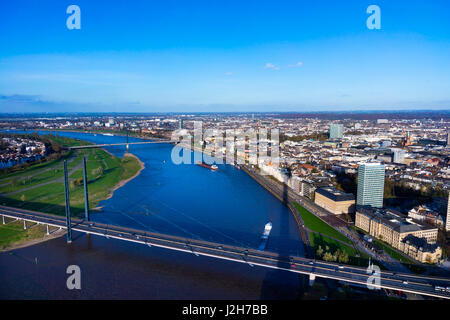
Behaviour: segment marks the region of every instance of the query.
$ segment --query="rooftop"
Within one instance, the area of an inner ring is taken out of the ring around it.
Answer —
[[[334,201],[344,201],[355,200],[354,194],[350,193],[346,193],[337,189],[333,187],[327,186],[328,187],[323,187],[316,190],[316,192]]]
[[[418,249],[420,249],[424,252],[433,252],[440,246],[437,244],[430,244],[423,238],[418,238],[411,234],[409,234],[403,239],[402,240],[403,243],[408,243],[412,245]]]
[[[372,208],[368,206],[358,206],[356,211],[367,216],[373,219],[377,219],[381,223],[401,233],[418,231],[421,230],[425,230],[434,229],[435,227],[430,226],[414,222],[402,213],[392,209],[380,209]]]

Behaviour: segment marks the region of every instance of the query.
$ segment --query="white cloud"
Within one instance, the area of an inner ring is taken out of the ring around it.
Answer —
[[[271,63],[266,63],[265,68],[266,69],[270,69],[277,70],[281,69],[279,67]]]

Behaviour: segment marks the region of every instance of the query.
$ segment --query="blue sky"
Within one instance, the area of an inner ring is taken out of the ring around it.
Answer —
[[[114,112],[271,111],[309,111],[383,109],[450,109],[450,3],[446,1],[320,1],[236,1],[232,0],[182,1],[80,1],[28,1],[0,1],[0,112],[23,112],[100,111]],[[73,3],[81,8],[81,30],[68,30],[66,26],[66,8]],[[377,4],[381,10],[381,30],[369,30],[366,26],[367,6]]]

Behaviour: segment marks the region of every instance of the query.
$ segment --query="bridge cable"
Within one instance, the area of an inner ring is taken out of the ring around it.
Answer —
[[[220,231],[210,226],[205,223],[198,220],[189,215],[185,214],[179,210],[172,207],[168,205],[157,199],[154,200],[157,201],[166,207],[173,211],[182,215],[187,218],[191,219],[192,221],[196,222],[211,231],[215,232],[220,235],[233,241],[241,246],[246,247],[252,247],[247,243],[243,242]]]

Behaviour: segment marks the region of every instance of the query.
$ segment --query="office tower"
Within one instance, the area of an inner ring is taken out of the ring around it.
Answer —
[[[342,139],[343,135],[343,125],[341,124],[332,124],[330,125],[329,138],[332,139]]]
[[[446,147],[450,147],[450,132],[448,132],[447,135]]]
[[[377,163],[360,163],[358,169],[358,175],[357,198],[357,205],[365,206],[366,205],[371,206],[377,208],[382,208],[383,206],[384,185],[385,175],[385,166],[381,164]]]
[[[178,129],[181,129],[179,130],[183,129],[183,119],[180,119],[178,125]]]

